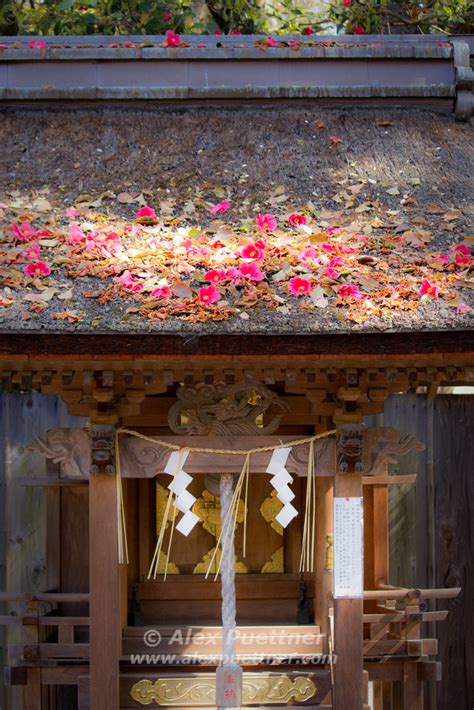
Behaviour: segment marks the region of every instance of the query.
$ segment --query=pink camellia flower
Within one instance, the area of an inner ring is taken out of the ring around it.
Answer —
[[[80,213],[79,212],[76,208],[72,207],[68,207],[65,211],[67,216],[73,219],[77,218],[78,217]]]
[[[129,270],[125,270],[122,274],[118,279],[122,284],[126,288],[134,292],[141,292],[143,289],[143,284],[135,279],[131,274]]]
[[[40,248],[39,244],[35,243],[27,247],[21,254],[24,259],[28,261],[34,261],[40,259]]]
[[[135,216],[136,221],[142,224],[152,224],[157,222],[157,216],[155,211],[152,207],[144,206],[138,210]]]
[[[344,6],[349,7],[351,4],[352,0],[342,0],[342,2]]]
[[[435,298],[439,296],[440,292],[440,288],[435,284],[426,279],[422,283],[419,292],[419,297],[425,296],[429,296]]]
[[[235,27],[234,27],[230,30],[229,35],[241,35],[241,32]]]
[[[253,281],[260,281],[265,278],[265,274],[259,269],[258,265],[254,262],[251,262],[240,265],[239,272],[242,277],[247,278]]]
[[[290,293],[301,296],[308,294],[311,290],[311,283],[309,280],[299,277],[294,277],[288,281],[288,289]]]
[[[180,45],[181,43],[181,39],[180,35],[176,33],[172,30],[171,29],[166,31],[165,36],[165,44],[169,47],[176,47]]]
[[[226,272],[222,270],[210,269],[205,275],[205,280],[210,282],[213,283],[218,283],[224,279],[226,275]]]
[[[87,240],[86,236],[81,228],[77,225],[73,224],[70,228],[69,234],[67,238],[67,244],[73,246],[77,246],[81,244],[86,244]]]
[[[463,302],[457,306],[456,311],[457,314],[462,314],[470,312],[472,309],[469,305]]]
[[[221,296],[218,290],[212,285],[200,288],[198,294],[199,299],[201,303],[210,304],[214,303],[220,300]]]
[[[272,231],[276,229],[277,225],[277,221],[273,214],[262,214],[260,213],[256,215],[256,223],[259,228],[264,231]]]
[[[226,200],[218,203],[212,207],[211,207],[209,211],[213,214],[217,214],[224,213],[231,207],[231,202]]]
[[[94,233],[86,236],[86,249],[98,249],[104,258],[111,258],[119,254],[121,247],[120,238],[119,234],[115,232],[111,232],[106,235],[102,235],[95,231]]]
[[[140,225],[138,224],[129,224],[124,227],[124,233],[128,234],[137,235],[141,235],[143,231]]]
[[[314,28],[311,26],[307,26],[303,29],[302,34],[305,35],[309,35],[307,36],[314,34],[315,32]]]
[[[230,280],[234,283],[238,282],[240,280],[241,276],[240,270],[234,267],[229,267],[225,272],[225,278]]]
[[[293,213],[295,214],[291,214],[288,218],[288,222],[290,223],[291,226],[305,225],[307,221],[305,216],[297,213]]]
[[[168,11],[164,11],[166,12],[163,12],[163,20],[166,24],[167,23],[171,22],[172,18],[172,14]]]
[[[318,259],[318,253],[316,249],[312,246],[307,246],[303,251],[299,253],[298,257],[300,261],[305,262],[309,260]]]
[[[271,36],[267,38],[267,46],[270,47],[275,47],[276,45],[276,43],[273,37],[271,37]]]
[[[327,267],[323,272],[323,275],[327,277],[328,278],[335,280],[340,276],[340,273],[335,269],[331,267]]]
[[[354,284],[343,284],[338,288],[338,292],[339,296],[343,297],[362,298],[363,294],[360,293],[358,285]]]
[[[48,232],[39,233],[29,222],[22,222],[24,223],[10,225],[9,229],[17,240],[24,241],[29,241],[38,237],[39,236],[46,236]]]
[[[217,29],[212,32],[212,35],[219,36],[223,34],[221,30],[220,30]]]
[[[255,243],[251,242],[251,243],[245,245],[238,250],[242,258],[246,259],[250,259],[256,261],[261,260],[265,258],[265,253],[263,248]]]
[[[38,40],[31,40],[27,43],[29,48],[38,49],[43,49],[47,48],[47,44],[44,40],[40,39],[36,39]]]
[[[365,29],[361,24],[357,24],[354,28],[353,30],[354,34],[358,35],[362,35],[366,33],[366,31]]]
[[[150,297],[159,299],[168,298],[172,295],[172,292],[169,286],[165,285],[166,286],[158,287],[156,288],[151,291],[150,296]]]
[[[450,249],[451,256],[454,256],[454,262],[456,265],[461,267],[469,265],[471,261],[471,249],[464,244],[460,244]]]
[[[331,236],[340,232],[341,230],[340,228],[336,227],[330,227],[326,229],[326,233],[330,236]]]
[[[344,265],[344,259],[340,256],[335,256],[330,259],[328,263],[328,267],[333,268],[338,268]]]
[[[38,277],[47,276],[51,273],[51,270],[47,264],[43,261],[37,261],[27,265],[24,270],[25,275],[34,277],[35,276],[40,276]]]

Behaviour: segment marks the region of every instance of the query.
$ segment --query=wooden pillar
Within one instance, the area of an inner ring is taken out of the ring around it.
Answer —
[[[417,674],[417,662],[404,662],[403,667],[403,710],[423,710],[423,686],[422,682],[418,681]]]
[[[328,537],[332,536],[333,530],[333,476],[317,476],[316,481],[316,523],[315,578],[314,606],[315,612],[315,622],[319,624],[323,635],[323,653],[328,653],[328,640],[330,631],[329,627],[328,614],[329,607],[332,606],[332,584],[333,580],[332,559],[332,551],[329,547]]]
[[[333,710],[364,710],[363,659],[363,598],[334,598],[334,647],[337,658],[334,668]],[[334,498],[362,498],[362,434],[356,429],[352,430],[342,427],[339,433],[336,451],[336,471],[334,483]],[[335,524],[335,546],[337,532]]]
[[[27,673],[27,684],[23,690],[23,710],[42,710],[41,674],[40,668],[29,667]]]
[[[115,709],[119,709],[119,662],[121,651],[121,636],[119,590],[119,574],[117,538],[117,492],[114,459],[114,431],[112,427],[97,427],[92,428],[92,463],[89,488],[90,613],[90,710],[103,710],[105,706]]]

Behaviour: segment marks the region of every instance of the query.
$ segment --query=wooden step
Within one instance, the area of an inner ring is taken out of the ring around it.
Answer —
[[[156,664],[168,665],[172,662],[171,657],[175,657],[175,661],[178,665],[184,658],[191,659],[193,663],[214,666],[220,661],[223,642],[221,626],[161,626],[127,627],[123,631],[122,654],[125,659],[133,654],[148,654],[157,656]],[[296,659],[309,658],[323,654],[323,636],[318,625],[294,625],[292,626],[239,626],[236,631],[236,651],[238,659],[243,663],[250,665],[263,662],[270,663],[271,659],[280,660],[284,658]]]

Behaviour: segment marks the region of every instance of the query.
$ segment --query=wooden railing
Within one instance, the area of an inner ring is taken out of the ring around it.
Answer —
[[[395,656],[413,659],[437,655],[437,639],[421,637],[421,623],[444,621],[448,615],[448,610],[425,610],[425,601],[436,599],[455,599],[460,592],[460,588],[442,589],[410,589],[381,585],[378,590],[364,590],[364,600],[376,602],[375,611],[363,614],[364,632],[364,654],[366,658]],[[9,663],[30,662],[57,659],[88,659],[90,655],[89,634],[90,616],[61,615],[57,610],[57,605],[63,603],[89,603],[89,594],[77,593],[41,592],[37,593],[0,593],[0,602],[22,602],[27,606],[23,614],[0,615],[0,625],[21,626],[25,631],[25,640],[8,646]],[[146,627],[132,629],[126,629],[124,633],[124,653],[126,657],[130,652],[146,651],[142,639]],[[318,627],[310,627],[316,635],[314,648],[321,652],[322,645]],[[187,652],[200,650],[187,648]],[[203,633],[210,633],[210,628]]]
[[[31,662],[57,658],[89,659],[89,628],[90,621],[88,616],[77,616],[61,615],[57,613],[57,605],[63,603],[89,603],[89,594],[79,593],[40,592],[36,593],[17,593],[1,592],[0,603],[22,602],[26,608],[22,614],[13,613],[0,615],[0,625],[19,626],[24,629],[24,641],[8,645],[8,661],[10,665],[20,664],[24,661]]]
[[[364,591],[364,600],[377,602],[375,613],[363,613],[363,620],[365,628],[364,639],[364,655],[368,657],[384,655],[401,655],[411,657],[433,656],[437,654],[438,647],[437,638],[421,638],[421,623],[444,621],[450,613],[446,610],[433,611],[425,610],[425,601],[436,599],[455,599],[459,594],[462,588],[434,589],[409,589],[380,584],[380,589]]]

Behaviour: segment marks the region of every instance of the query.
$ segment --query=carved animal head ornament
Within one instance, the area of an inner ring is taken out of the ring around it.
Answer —
[[[355,427],[348,426],[340,428],[337,443],[337,472],[342,473],[362,473],[366,475],[376,475],[383,472],[387,464],[392,464],[397,462],[399,456],[403,456],[413,450],[418,451],[424,450],[425,446],[412,435],[402,435],[395,429],[388,427],[377,427],[373,428]]]
[[[48,431],[46,435],[46,441],[38,437],[28,448],[28,450],[36,451],[46,458],[50,459],[55,463],[59,463],[61,467],[61,474],[66,476],[77,477],[83,477],[89,475],[91,464],[91,451],[90,440],[88,432],[80,428],[59,428]]]
[[[178,401],[169,409],[168,422],[171,430],[177,434],[194,435],[263,435],[275,432],[287,406],[276,394],[261,384],[245,383],[230,385],[223,383],[211,384],[201,383],[195,386],[181,386],[177,391]],[[276,407],[282,410],[281,414],[275,414],[269,422],[262,426],[258,420],[271,407]]]

